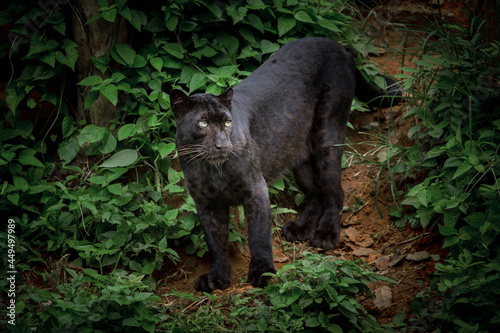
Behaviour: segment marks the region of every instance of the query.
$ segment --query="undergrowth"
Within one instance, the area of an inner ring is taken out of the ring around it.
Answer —
[[[494,332],[500,328],[499,280],[500,274],[500,248],[499,244],[500,224],[500,111],[498,52],[499,46],[498,41],[488,47],[485,41],[485,22],[476,16],[469,16],[470,24],[462,25],[439,21],[424,29],[410,30],[414,35],[423,36],[418,42],[420,56],[412,61],[415,66],[401,68],[405,73],[398,76],[404,80],[410,96],[407,111],[403,118],[413,122],[414,126],[408,131],[408,137],[415,143],[410,147],[390,147],[391,173],[400,174],[408,185],[401,205],[393,207],[392,214],[399,218],[398,225],[409,224],[415,228],[437,229],[444,238],[443,247],[449,249],[449,254],[443,263],[437,265],[432,289],[419,294],[414,301],[413,308],[417,316],[414,322],[416,331],[429,332]],[[416,181],[415,174],[420,174],[423,181]]]

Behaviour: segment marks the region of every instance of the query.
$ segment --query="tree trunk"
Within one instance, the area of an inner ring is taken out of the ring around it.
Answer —
[[[110,77],[109,73],[104,74],[93,65],[91,61],[91,57],[97,58],[101,57],[110,52],[116,43],[122,43],[126,41],[127,37],[127,30],[126,23],[119,15],[114,23],[102,19],[86,24],[89,19],[98,13],[100,7],[97,0],[77,0],[72,2],[74,10],[73,19],[73,28],[74,40],[78,47],[79,57],[76,66],[77,83],[85,78],[94,75],[102,76],[103,80]],[[111,121],[115,116],[117,108],[106,98],[101,94],[95,103],[90,106],[86,111],[84,107],[85,100],[92,87],[86,86],[77,86],[77,98],[76,113],[78,121],[84,120],[89,124],[93,124],[106,127],[110,125]]]

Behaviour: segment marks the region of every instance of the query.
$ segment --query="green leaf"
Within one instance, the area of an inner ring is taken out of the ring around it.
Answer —
[[[8,200],[15,205],[18,205],[19,201],[19,197],[20,197],[18,193],[14,193],[12,194],[8,194],[7,197]]]
[[[128,124],[121,126],[118,132],[118,140],[121,141],[125,139],[136,134],[139,128],[139,126],[135,124]]]
[[[266,54],[275,52],[280,48],[279,45],[280,44],[269,42],[271,41],[266,40],[262,40],[261,43],[262,54]]]
[[[107,98],[115,107],[118,101],[118,91],[117,86],[113,84],[108,84],[110,85],[105,86],[100,90],[101,94]]]
[[[296,20],[294,18],[282,16],[278,18],[278,29],[279,37],[281,37],[287,33],[289,31],[294,28],[296,24]]]
[[[125,318],[122,323],[123,326],[135,327],[139,327],[141,325],[137,320],[136,318],[132,317],[128,318]]]
[[[248,6],[248,8],[255,9],[265,9],[266,7],[266,6],[262,0],[247,0]]]
[[[33,130],[34,126],[33,122],[29,120],[23,120],[25,121],[20,121],[16,123],[16,127],[20,135],[24,138],[28,138],[31,134]]]
[[[334,21],[331,20],[321,19],[318,18],[318,24],[324,28],[334,32],[339,33],[341,32],[341,30]]]
[[[439,229],[440,233],[444,236],[450,236],[459,234],[457,232],[457,230],[453,227],[448,227],[443,225],[439,225]]]
[[[315,23],[312,19],[306,12],[302,11],[299,11],[294,14],[294,18],[299,21],[303,22],[310,23],[314,24]]]
[[[78,57],[77,44],[72,41],[68,39],[64,39],[63,44],[62,46],[65,52],[65,54],[58,50],[55,54],[55,57],[58,62],[70,68],[74,71],[75,67]]]
[[[115,49],[119,56],[124,60],[127,65],[131,66],[134,64],[135,56],[136,58],[136,53],[134,49],[128,44],[116,44]]]
[[[24,89],[17,89],[7,88],[5,91],[5,100],[13,114],[14,114],[17,109],[18,106],[23,99],[24,99],[25,95]]]
[[[272,187],[280,191],[283,191],[285,187],[284,181],[283,178],[282,178],[269,185]]]
[[[234,25],[241,21],[245,18],[248,8],[247,8],[243,6],[238,6],[230,5],[232,6],[227,6],[226,10],[228,15],[233,19],[233,25]]]
[[[168,143],[160,142],[157,146],[158,152],[159,152],[161,157],[163,158],[165,157],[173,151],[174,151],[176,147],[175,143]]]
[[[183,59],[183,50],[179,44],[175,43],[166,43],[163,48],[166,51],[171,55],[179,59]]]
[[[48,64],[49,65],[53,68],[54,68],[56,59],[55,53],[51,52],[51,53],[46,54],[42,57],[40,58],[40,62],[41,61]]]
[[[71,135],[75,132],[76,128],[74,119],[70,116],[65,116],[62,123],[62,132],[63,138],[65,138]]]
[[[81,131],[78,137],[78,143],[81,147],[82,146],[86,143],[93,143],[97,142],[102,139],[105,133],[106,133],[106,129],[102,127],[95,125],[91,124],[86,126],[81,130]]]
[[[150,59],[150,62],[153,68],[154,68],[158,71],[161,71],[163,67],[163,60],[161,58],[157,57]]]
[[[25,191],[29,189],[29,186],[27,182],[24,178],[20,177],[13,177],[13,182],[16,189],[24,192]]]
[[[191,78],[189,85],[190,93],[191,93],[202,87],[207,83],[208,79],[206,75],[202,73],[195,73]]]
[[[60,146],[58,150],[58,155],[61,160],[66,164],[72,161],[77,155],[81,148],[76,138],[72,138],[68,140],[63,142]]]
[[[262,33],[266,32],[265,31],[264,25],[262,21],[257,15],[253,14],[249,14],[247,17],[247,19],[252,27],[253,27],[258,30]]]
[[[85,100],[84,107],[85,111],[87,109],[96,102],[100,95],[99,91],[90,91],[87,96]]]
[[[179,19],[177,15],[170,15],[166,21],[165,24],[168,30],[170,31],[174,31],[177,27]]]
[[[155,270],[155,262],[152,262],[144,266],[141,270],[141,274],[149,275],[150,274]]]
[[[170,184],[175,184],[180,181],[181,178],[179,174],[175,169],[171,168],[168,171],[168,180]]]
[[[476,229],[478,229],[485,224],[486,220],[486,215],[482,212],[475,212],[465,217],[465,220],[468,224]]]
[[[35,157],[34,156],[37,152],[33,149],[25,149],[20,153],[19,158],[19,162],[24,165],[26,165],[38,167],[44,167],[43,163]]]
[[[339,325],[335,324],[330,324],[328,327],[328,331],[334,333],[343,333],[343,332],[342,328]]]
[[[161,253],[167,252],[166,251],[168,246],[166,237],[163,237],[158,244],[158,248]]]
[[[238,51],[239,47],[239,42],[238,38],[235,37],[224,31],[223,32],[219,32],[216,36],[217,41],[219,41],[227,51],[229,55],[233,55],[234,54]]]
[[[101,76],[93,75],[95,76],[91,76],[84,79],[78,83],[76,84],[79,85],[90,86],[94,86],[98,84],[102,83],[103,80]]]
[[[100,148],[99,146],[99,150],[102,154],[106,154],[110,153],[115,150],[115,149],[117,145],[117,141],[113,135],[108,131],[103,137],[102,142],[103,144]]]
[[[453,179],[455,179],[466,173],[469,170],[474,166],[467,160],[465,161],[459,165],[453,177]]]
[[[115,22],[117,14],[117,9],[110,9],[112,10],[105,11],[101,13],[102,17],[107,21],[111,22]]]
[[[112,168],[119,167],[126,167],[131,165],[135,163],[139,156],[136,150],[130,149],[125,149],[116,153],[109,158],[98,167]]]
[[[52,40],[43,40],[37,37],[41,35],[38,35],[31,39],[29,52],[26,56],[26,60],[27,59],[33,58],[33,56],[47,51],[52,51],[56,49],[59,45],[58,41]]]

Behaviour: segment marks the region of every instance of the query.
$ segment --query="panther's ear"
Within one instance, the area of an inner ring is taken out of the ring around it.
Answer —
[[[172,110],[176,118],[180,117],[186,112],[188,97],[185,93],[181,91],[176,89],[171,92],[170,97],[170,101]]]
[[[232,108],[232,104],[231,104],[233,97],[233,90],[232,88],[228,88],[225,92],[220,95],[219,94],[219,99],[231,112]]]

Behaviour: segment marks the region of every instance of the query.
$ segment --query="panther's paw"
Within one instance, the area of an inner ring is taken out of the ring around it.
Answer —
[[[320,248],[326,250],[331,250],[337,246],[340,240],[340,236],[339,232],[334,229],[316,229],[311,235],[310,243],[312,247]]]
[[[268,285],[269,282],[271,278],[270,276],[262,276],[262,274],[267,273],[276,273],[276,269],[274,267],[270,267],[265,269],[254,267],[255,268],[250,267],[248,274],[248,283],[249,283],[255,287],[262,288],[263,288]]]
[[[194,284],[194,288],[198,291],[206,292],[210,293],[217,289],[223,290],[229,287],[231,281],[231,277],[223,277],[215,275],[203,274],[197,278]]]
[[[309,235],[310,233],[308,229],[301,225],[299,225],[296,221],[292,221],[287,223],[286,223],[282,230],[282,233],[286,240],[290,242],[299,241],[306,241],[309,239]]]

